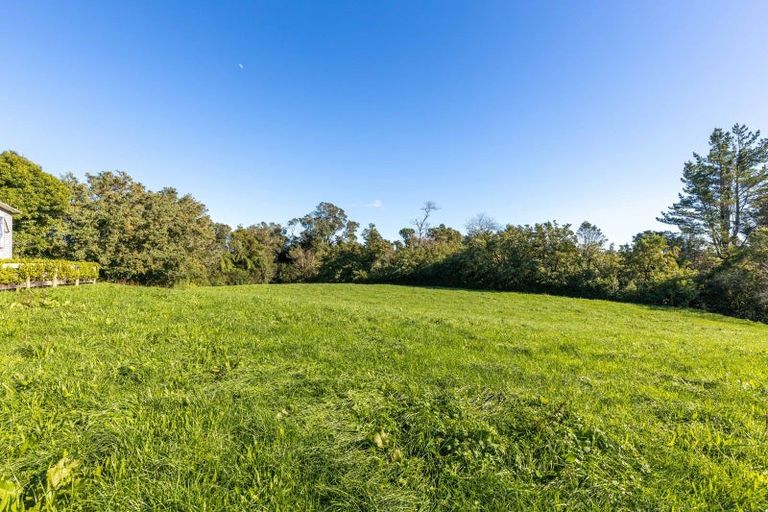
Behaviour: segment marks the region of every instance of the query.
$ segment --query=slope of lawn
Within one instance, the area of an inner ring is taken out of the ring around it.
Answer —
[[[768,506],[768,326],[703,313],[538,295],[358,285],[285,285],[170,290],[103,285],[0,294],[0,510],[35,506],[59,510],[714,510],[765,510]]]

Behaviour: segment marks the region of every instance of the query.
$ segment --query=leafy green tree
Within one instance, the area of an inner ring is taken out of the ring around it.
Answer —
[[[713,248],[703,239],[689,233],[666,231],[656,232],[666,238],[669,245],[677,248],[677,258],[679,266],[684,267],[689,267],[696,270],[705,272],[710,271],[723,262],[717,256]]]
[[[677,260],[678,249],[670,245],[663,235],[655,232],[647,231],[634,236],[632,245],[622,247],[622,252],[626,259],[626,268],[629,279],[637,282],[648,283],[665,279],[670,275],[676,273],[679,268]]]
[[[768,322],[768,227],[760,227],[750,234],[749,243],[739,255],[724,263],[707,275],[704,281],[701,299],[706,308],[718,312],[764,322]]]
[[[577,243],[582,254],[583,263],[589,268],[596,256],[604,249],[607,239],[598,227],[584,220],[576,232]]]
[[[321,250],[337,241],[347,238],[354,233],[356,223],[350,225],[346,214],[343,209],[331,203],[322,202],[311,212],[301,217],[293,219],[288,223],[290,227],[300,227],[301,231],[295,238],[295,242],[305,248],[317,249]]]
[[[356,242],[356,234],[359,224],[348,219],[343,209],[331,203],[321,202],[314,210],[302,217],[292,219],[288,225],[293,228],[299,227],[300,231],[291,238],[288,248],[287,255],[289,263],[282,274],[283,279],[287,281],[310,281],[318,279],[326,255],[330,259],[338,258],[341,253],[347,256],[343,250],[334,250],[333,254],[329,255],[333,247]],[[330,266],[324,272],[324,276],[337,274],[329,270]],[[333,280],[341,279],[334,276]]]
[[[732,256],[745,242],[749,233],[758,225],[758,212],[768,196],[768,139],[760,139],[760,132],[751,132],[746,126],[736,124],[729,133],[720,129],[715,129],[709,139],[710,152],[705,156],[694,153],[693,159],[684,165],[682,180],[684,187],[678,201],[659,217],[659,221],[676,226],[684,233],[705,237],[720,258],[726,259]]]
[[[463,237],[459,231],[442,224],[434,228],[430,228],[419,238],[417,232],[410,228],[405,228],[399,232],[406,243],[397,245],[397,249],[392,257],[388,259],[387,268],[381,267],[377,272],[379,280],[418,284],[432,284],[447,285],[456,284],[454,278],[445,266],[446,260],[461,249]]]
[[[263,223],[246,227],[239,226],[231,234],[228,246],[232,267],[228,272],[230,284],[259,283],[268,283],[275,278],[278,268],[278,257],[287,242],[284,229],[279,224]]]
[[[357,221],[348,220],[343,231],[342,238],[337,240],[337,243],[356,243],[358,239],[357,236],[357,230],[359,229],[360,225]]]
[[[367,279],[367,273],[364,250],[363,246],[353,239],[352,241],[345,242],[332,245],[324,252],[322,260],[318,270],[317,280],[325,282],[355,282]]]
[[[694,278],[695,272],[678,264],[679,248],[670,244],[666,237],[662,234],[650,231],[646,231],[635,236],[631,245],[622,246],[620,253],[623,258],[622,278],[626,297],[633,300],[674,305],[686,305],[693,299],[696,293]]]
[[[427,232],[427,241],[432,244],[444,244],[456,247],[460,246],[464,236],[456,229],[448,227],[444,224],[440,224],[439,226],[431,228]]]
[[[156,192],[150,191],[124,173],[105,172],[95,175],[87,175],[85,184],[70,176],[66,178],[73,196],[72,206],[67,221],[67,253],[74,259],[94,260],[100,263],[103,275],[110,280],[156,285],[171,285],[184,282],[207,282],[211,270],[216,267],[216,232],[203,204],[188,195],[180,196],[172,187]]]
[[[409,228],[405,227],[407,228],[402,228],[399,232],[399,234],[402,239],[401,245],[404,247],[409,247],[415,245],[417,238],[416,232],[413,228]]]
[[[535,270],[532,279],[534,286],[539,286],[546,290],[556,291],[560,289],[570,288],[574,287],[574,280],[579,271],[579,253],[576,236],[568,224],[562,226],[553,221],[537,224],[527,230],[528,239],[530,246],[529,251]]]
[[[233,270],[235,267],[230,250],[230,246],[232,238],[232,229],[229,225],[221,223],[214,223],[214,249],[213,260],[219,262],[212,271],[210,278],[211,284],[221,285],[228,284],[226,275]]]
[[[619,276],[620,261],[612,245],[606,250],[607,239],[599,228],[585,220],[576,231],[576,238],[579,251],[579,264],[581,271],[576,281],[578,288],[582,289],[584,294],[592,296],[612,296],[616,294],[619,288]]]
[[[65,249],[62,234],[64,219],[69,207],[70,197],[69,189],[62,181],[47,173],[38,165],[12,151],[0,152],[0,200],[18,209],[22,212],[14,218],[14,247],[16,255],[28,257],[60,257]]]
[[[288,261],[281,271],[280,277],[282,282],[298,282],[311,281],[317,279],[322,261],[322,257],[318,251],[312,248],[307,248],[298,244],[293,244],[288,247],[287,254]]]
[[[369,224],[362,234],[364,244],[363,247],[363,263],[365,270],[369,275],[372,273],[377,274],[387,265],[393,254],[393,244],[383,237],[374,224]]]

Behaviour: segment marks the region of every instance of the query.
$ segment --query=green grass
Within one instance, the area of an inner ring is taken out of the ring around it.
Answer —
[[[0,503],[64,510],[712,510],[763,510],[768,508],[768,326],[697,312],[537,295],[357,285],[296,285],[170,290],[100,285],[0,295]]]

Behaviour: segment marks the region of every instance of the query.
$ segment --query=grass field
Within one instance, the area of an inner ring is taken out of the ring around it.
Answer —
[[[768,508],[768,326],[708,314],[596,301],[519,294],[355,285],[294,285],[172,290],[101,285],[0,295],[0,510],[34,506],[59,510],[718,510],[763,510]]]

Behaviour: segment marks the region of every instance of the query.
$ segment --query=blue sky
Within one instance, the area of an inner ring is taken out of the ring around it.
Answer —
[[[169,185],[206,203],[214,219],[234,225],[269,220],[282,222],[311,210],[320,201],[333,201],[362,223],[374,222],[391,238],[416,215],[425,199],[439,203],[435,221],[461,228],[469,217],[483,211],[503,223],[519,224],[550,220],[576,224],[586,219],[598,224],[613,241],[624,243],[640,230],[661,227],[653,220],[677,195],[682,164],[694,150],[704,151],[710,130],[740,122],[768,131],[768,2],[649,1],[637,2],[485,2],[475,1],[298,2],[4,2],[0,25],[0,149],[15,149],[54,174],[124,170],[153,189]]]

